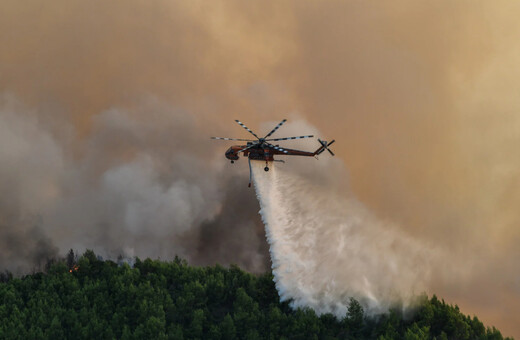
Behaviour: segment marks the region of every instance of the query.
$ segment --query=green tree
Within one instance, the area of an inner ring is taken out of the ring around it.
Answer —
[[[45,337],[49,339],[61,339],[65,338],[65,335],[60,321],[58,317],[56,315],[52,320],[50,326],[46,331],[45,333]]]
[[[245,337],[249,330],[257,328],[260,320],[259,315],[259,307],[257,303],[248,295],[245,289],[241,287],[237,290],[236,294],[236,298],[233,306],[234,312],[233,317],[238,337]]]
[[[202,309],[198,309],[194,311],[192,316],[192,320],[189,326],[188,331],[187,333],[190,338],[196,339],[200,339],[203,337],[204,331],[204,320],[205,322],[204,312]]]
[[[404,337],[405,340],[427,340],[430,338],[429,333],[429,327],[424,327],[420,328],[417,324],[418,323],[413,323],[411,327],[407,329],[407,330]]]
[[[348,330],[348,333],[357,338],[361,333],[363,329],[364,323],[364,312],[363,308],[359,302],[355,299],[351,297],[349,301],[348,310],[346,316],[346,318],[342,321]]]
[[[236,330],[233,319],[232,318],[229,314],[227,314],[220,325],[220,332],[222,335],[222,339],[227,340],[232,340],[236,338]]]

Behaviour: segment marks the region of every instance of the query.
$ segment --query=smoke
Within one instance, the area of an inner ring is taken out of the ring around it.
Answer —
[[[62,136],[60,140],[27,108],[10,95],[5,95],[0,106],[0,189],[2,193],[0,206],[2,245],[0,249],[0,267],[20,273],[39,267],[48,259],[71,248],[81,251],[88,247],[102,255],[114,258],[120,255],[170,259],[179,254],[195,263],[237,263],[253,271],[263,271],[265,267],[265,249],[260,220],[255,214],[257,203],[253,197],[247,199],[247,183],[246,172],[237,173],[230,171],[230,165],[221,162],[221,152],[212,152],[219,147],[211,144],[207,136],[199,136],[200,129],[192,119],[181,110],[172,109],[153,98],[143,98],[141,105],[131,110],[116,108],[108,109],[95,117],[93,125],[95,132],[86,139],[81,157],[66,152],[68,140]],[[230,214],[240,202],[244,211],[240,214]]]
[[[26,270],[41,269],[46,260],[54,257],[58,254],[58,250],[42,229],[40,211],[49,208],[58,193],[57,177],[63,173],[63,165],[60,148],[49,134],[39,128],[37,119],[33,115],[20,116],[18,110],[20,105],[11,96],[1,96],[0,101],[0,182],[0,247],[0,269],[14,269],[22,267]]]
[[[432,243],[453,250],[461,273],[453,273],[450,281],[433,275],[430,290],[510,334],[520,335],[517,316],[520,312],[519,257],[519,135],[519,37],[518,2],[397,1],[393,2],[326,1],[230,1],[205,3],[197,1],[92,1],[56,0],[52,2],[3,0],[0,12],[0,94],[11,93],[18,105],[3,99],[0,143],[1,229],[16,235],[22,247],[10,246],[12,257],[32,258],[20,249],[47,237],[51,249],[92,247],[99,251],[165,257],[175,251],[198,263],[218,261],[235,262],[248,268],[265,268],[266,254],[257,204],[240,182],[247,182],[247,166],[240,161],[232,167],[221,158],[226,145],[205,140],[210,135],[246,137],[247,133],[232,125],[238,117],[258,133],[261,121],[285,119],[288,112],[297,111],[312,125],[321,128],[324,137],[337,139],[334,150],[344,164],[330,163],[326,157],[309,167],[307,160],[291,160],[283,167],[318,185],[329,185],[330,165],[339,170],[331,177],[346,182],[326,190],[352,192],[379,221],[392,221],[395,228],[424,244]],[[194,222],[189,229],[180,222],[167,232],[169,213],[164,209],[167,197],[186,197],[187,209],[197,216],[185,217],[180,206],[175,208],[179,221]],[[220,202],[198,209],[201,195]],[[157,215],[157,238],[151,221]],[[230,217],[239,212],[240,222]]]

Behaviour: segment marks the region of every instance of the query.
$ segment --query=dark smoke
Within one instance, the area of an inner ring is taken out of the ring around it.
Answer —
[[[26,230],[19,231],[24,227],[18,223],[7,223],[0,224],[0,249],[2,249],[0,253],[0,267],[2,270],[8,270],[18,275],[25,274],[29,271],[39,271],[43,270],[46,263],[55,259],[60,255],[58,249],[44,233],[41,228],[34,226]]]
[[[264,225],[260,219],[258,212],[260,208],[254,194],[253,189],[246,186],[247,179],[241,176],[228,181],[226,195],[222,202],[222,208],[218,215],[211,219],[202,223],[199,227],[189,231],[184,235],[191,246],[190,260],[196,264],[236,264],[255,272],[262,272],[270,267],[270,262],[267,243],[265,239]]]
[[[31,111],[11,97],[6,96],[0,111],[2,147],[0,155],[4,161],[0,164],[2,193],[13,193],[2,197],[2,246],[0,252],[0,262],[4,269],[14,270],[20,268],[30,269],[41,266],[42,262],[68,249],[93,249],[101,255],[115,258],[119,255],[169,259],[179,255],[196,264],[235,263],[256,272],[265,270],[268,257],[261,223],[257,213],[259,208],[253,193],[247,187],[247,168],[232,166],[221,158],[226,146],[209,140],[205,127],[199,125],[183,110],[171,108],[155,98],[143,98],[141,104],[132,109],[111,108],[94,117],[92,134],[84,140],[84,148],[80,155],[67,153],[67,139],[58,139],[32,115]],[[39,216],[32,225],[23,221]]]

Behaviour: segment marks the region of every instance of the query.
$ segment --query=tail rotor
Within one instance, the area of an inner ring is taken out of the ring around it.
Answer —
[[[322,146],[318,150],[316,153],[316,155],[318,155],[325,151],[326,149],[332,156],[336,156],[334,154],[328,147],[334,143],[336,141],[334,140],[330,141],[332,142],[327,143],[327,141],[323,141],[319,139],[318,140]]]

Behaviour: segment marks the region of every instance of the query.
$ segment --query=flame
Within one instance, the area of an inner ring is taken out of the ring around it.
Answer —
[[[79,268],[79,266],[78,265],[74,265],[69,271],[71,274],[73,271],[77,271]]]

